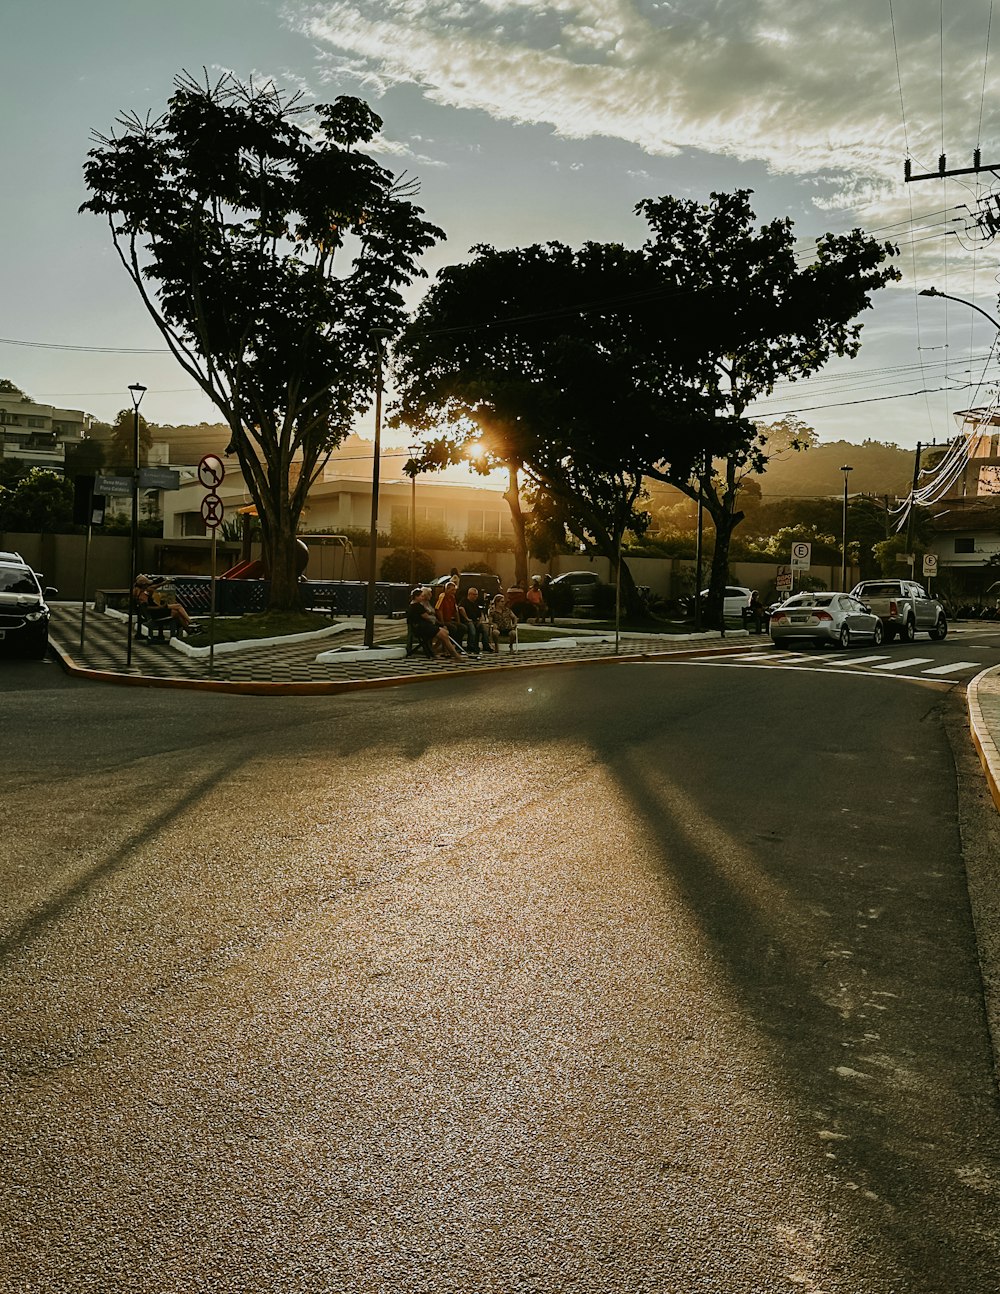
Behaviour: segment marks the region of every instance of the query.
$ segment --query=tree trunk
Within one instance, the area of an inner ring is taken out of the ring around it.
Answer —
[[[528,589],[528,558],[524,516],[520,505],[518,475],[518,463],[508,463],[509,485],[503,496],[507,501],[510,510],[514,534],[515,585],[523,589]]]

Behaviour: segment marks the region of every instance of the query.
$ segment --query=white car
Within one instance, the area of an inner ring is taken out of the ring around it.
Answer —
[[[748,605],[752,590],[748,587],[738,586],[726,586],[724,590],[724,599],[723,614],[725,618],[740,618],[743,611]],[[708,599],[709,589],[703,589],[701,595],[703,602]]]

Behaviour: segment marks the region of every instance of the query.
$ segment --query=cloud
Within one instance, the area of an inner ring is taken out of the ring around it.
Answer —
[[[297,11],[294,21],[335,65],[381,93],[392,86],[413,86],[436,105],[484,111],[500,121],[547,126],[566,139],[611,138],[629,143],[658,158],[689,150],[766,166],[771,173],[812,181],[815,205],[826,212],[861,213],[865,227],[890,226],[916,212],[975,200],[956,186],[902,184],[902,158],[910,151],[916,171],[936,169],[942,134],[940,9],[932,0],[908,0],[889,9],[884,0],[859,0],[821,7],[792,0],[436,0],[329,0]],[[983,83],[988,11],[984,3],[951,7],[944,33],[944,137],[950,166],[968,165],[977,139],[1000,139],[1000,99],[993,74]]]
[[[897,184],[907,135],[912,148],[935,161],[940,118],[938,10],[930,3],[898,5],[897,31],[907,124],[904,131],[888,7],[883,0],[820,7],[789,0],[565,0],[334,0],[299,12],[297,24],[325,49],[378,86],[415,85],[432,101],[457,108],[475,108],[512,122],[545,124],[572,140],[601,136],[622,139],[660,157],[688,148],[766,164],[774,172],[802,175],[834,171]],[[987,18],[963,8],[944,33],[947,63],[945,116],[954,137],[970,153],[977,131]],[[1000,117],[992,105],[987,114],[996,135]]]

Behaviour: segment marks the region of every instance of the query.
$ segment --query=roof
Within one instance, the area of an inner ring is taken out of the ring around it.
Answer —
[[[947,500],[948,506],[933,517],[933,527],[936,532],[977,531],[1000,531],[1000,498],[992,496],[973,496],[962,499]]]

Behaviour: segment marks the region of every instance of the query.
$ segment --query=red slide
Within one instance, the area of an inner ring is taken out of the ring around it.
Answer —
[[[258,579],[263,577],[264,573],[263,563],[259,559],[242,561],[219,576],[222,579]]]

